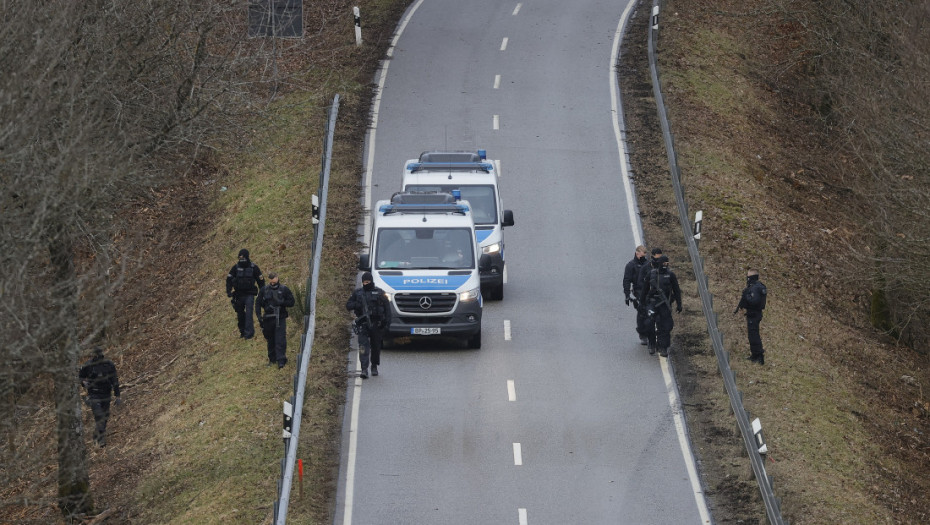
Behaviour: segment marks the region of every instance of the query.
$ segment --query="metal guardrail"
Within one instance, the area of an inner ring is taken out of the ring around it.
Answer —
[[[708,280],[703,270],[704,260],[700,256],[692,230],[681,180],[681,175],[661,88],[656,60],[656,45],[655,41],[658,31],[658,20],[661,0],[653,0],[652,15],[648,31],[648,58],[654,93],[668,157],[671,178],[676,198],[680,221],[689,252],[707,326],[725,388],[729,398],[731,409],[737,421],[766,510],[767,520],[774,525],[787,524],[781,515],[780,500],[774,495],[772,477],[766,474],[764,458],[759,452],[759,448],[750,421],[750,414],[742,405],[742,394],[737,388],[734,374],[729,365],[729,353],[725,350],[721,334],[718,327],[717,316],[713,309],[713,297],[709,290]]]
[[[278,498],[274,503],[274,524],[284,525],[286,521],[291,489],[293,484],[307,375],[307,367],[311,354],[315,328],[316,298],[326,214],[326,209],[332,154],[334,129],[341,97],[336,94],[331,107],[324,140],[321,173],[319,179],[319,205],[312,203],[314,219],[314,240],[313,255],[309,262],[310,275],[307,282],[307,296],[305,305],[304,330],[301,341],[301,353],[298,357],[296,366],[297,374],[294,379],[294,394],[288,401],[293,412],[289,416],[286,402],[284,417],[285,424],[284,439],[286,455],[281,461],[281,476],[278,481]]]

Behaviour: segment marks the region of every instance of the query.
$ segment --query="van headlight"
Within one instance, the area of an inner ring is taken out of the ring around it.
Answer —
[[[500,252],[501,248],[501,243],[495,243],[482,247],[482,253],[487,254],[495,254]]]
[[[480,287],[463,292],[459,293],[459,298],[460,302],[469,302],[477,300],[480,295]]]
[[[384,292],[384,295],[388,302],[393,302],[394,294],[395,293],[392,293]]]

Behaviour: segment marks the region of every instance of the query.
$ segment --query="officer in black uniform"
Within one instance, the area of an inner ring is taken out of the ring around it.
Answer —
[[[279,278],[275,272],[270,272],[268,284],[259,290],[256,306],[259,312],[259,322],[267,342],[268,366],[277,363],[279,370],[287,364],[286,351],[286,320],[288,316],[287,308],[295,306],[295,298],[289,288],[279,283]]]
[[[645,246],[641,245],[636,247],[633,258],[625,266],[623,281],[623,291],[625,298],[625,303],[628,307],[632,302],[634,307],[637,311],[636,322],[636,330],[639,335],[641,344],[646,345],[647,341],[645,322],[645,315],[641,314],[638,299],[641,289],[641,280],[639,277],[640,271],[644,266],[648,266],[647,251]]]
[[[644,282],[640,298],[640,302],[645,304],[647,308],[647,336],[649,337],[650,355],[657,349],[660,356],[667,357],[670,345],[670,333],[674,326],[671,310],[671,304],[674,300],[677,304],[676,312],[681,313],[682,309],[681,294],[677,277],[669,268],[669,260],[667,256],[661,255],[652,261],[653,266]]]
[[[760,334],[760,325],[767,298],[767,290],[764,284],[759,281],[759,271],[750,268],[747,272],[747,284],[742,293],[740,301],[734,313],[744,309],[747,323],[747,332],[750,349],[750,356],[746,359],[764,366],[764,351]]]
[[[95,347],[92,352],[92,357],[79,369],[79,378],[88,395],[86,401],[92,411],[95,421],[95,429],[93,435],[95,443],[101,447],[105,446],[105,432],[110,413],[111,393],[116,397],[116,406],[120,406],[120,388],[116,368],[113,362],[105,357],[102,347]]]
[[[372,274],[365,271],[362,276],[362,287],[355,290],[349,298],[346,304],[346,309],[354,313],[356,317],[353,326],[353,331],[358,335],[359,357],[361,364],[360,378],[368,379],[369,362],[371,366],[371,376],[379,376],[380,356],[384,331],[390,322],[391,308],[384,291],[374,285]]]
[[[249,260],[249,253],[248,249],[241,249],[238,255],[239,260],[230,270],[226,278],[226,292],[237,315],[238,326],[241,338],[248,339],[254,337],[255,331],[253,321],[253,313],[254,301],[259,289],[266,284],[258,266]]]

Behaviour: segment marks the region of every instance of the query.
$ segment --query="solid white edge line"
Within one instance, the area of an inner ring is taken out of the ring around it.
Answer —
[[[513,442],[514,464],[516,466],[522,466],[523,463],[522,458],[522,448],[521,443]]]
[[[504,337],[505,341],[510,341],[511,339],[511,324],[510,320],[504,320]]]
[[[609,70],[609,77],[611,92],[611,109],[614,116],[614,128],[618,149],[623,179],[634,237],[634,242],[638,247],[642,242],[641,225],[636,214],[624,140],[623,132],[620,127],[622,112],[619,101],[619,90],[616,67],[618,61],[623,29],[635,2],[629,2],[621,17],[615,33]],[[695,501],[702,523],[710,523],[711,519],[698,475],[693,454],[688,437],[685,433],[685,426],[680,409],[680,401],[666,359],[660,358],[662,372],[666,385],[670,407],[672,411],[680,448],[686,465]]]
[[[519,508],[518,511],[518,521],[519,525],[528,525],[527,513],[527,509],[525,508]]]
[[[514,380],[507,380],[508,400],[512,402],[516,401],[515,384]]]
[[[636,226],[640,224],[636,212],[636,204],[633,198],[633,193],[628,164],[628,159],[624,139],[624,134],[620,127],[622,112],[619,100],[619,90],[616,66],[618,60],[623,28],[635,2],[629,2],[620,19],[614,38],[614,43],[611,54],[611,61],[609,69],[609,79],[611,95],[611,111],[614,116],[613,124],[621,168],[621,173],[625,190],[630,218],[630,222],[633,227],[634,245],[638,246],[642,243],[641,228]]]
[[[363,224],[363,242],[366,246],[369,242],[370,226],[371,192],[371,183],[375,150],[376,135],[381,97],[390,63],[390,59],[381,62],[380,76],[371,111],[371,124],[366,138],[368,144],[363,187],[363,196],[365,214]],[[362,382],[361,378],[355,378],[353,398],[350,419],[350,427],[349,448],[346,467],[346,486],[343,524],[348,525],[352,524],[352,513],[354,498],[354,481],[357,452],[358,418]],[[386,54],[389,58],[393,56],[393,50],[411,18],[424,0],[417,0],[404,17],[397,29]],[[356,357],[356,369],[360,369],[360,363]]]

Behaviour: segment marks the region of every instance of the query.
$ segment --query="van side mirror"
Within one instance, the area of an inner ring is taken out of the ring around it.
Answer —
[[[358,269],[362,271],[370,271],[371,269],[370,258],[370,254],[363,254],[359,256]]]
[[[502,227],[510,226],[514,226],[514,221],[513,214],[512,210],[504,210],[503,215]]]
[[[492,264],[491,256],[488,254],[482,254],[479,259],[478,266],[480,272],[486,272],[491,270]]]

